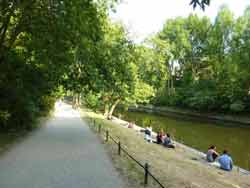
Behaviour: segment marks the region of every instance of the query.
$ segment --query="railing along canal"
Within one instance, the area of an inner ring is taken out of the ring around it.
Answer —
[[[118,156],[121,156],[121,152],[122,152],[126,155],[132,160],[139,166],[144,170],[144,177],[143,182],[146,187],[148,184],[148,177],[150,176],[161,188],[165,188],[165,186],[150,172],[149,168],[149,164],[147,163],[143,164],[140,162],[127,151],[122,145],[120,141],[118,141],[112,137],[109,130],[105,130],[102,128],[102,124],[99,123],[99,124],[94,120],[91,121],[91,122],[93,129],[94,130],[100,134],[104,133],[105,139],[106,143],[107,142],[110,140],[114,142],[117,146],[117,152]]]

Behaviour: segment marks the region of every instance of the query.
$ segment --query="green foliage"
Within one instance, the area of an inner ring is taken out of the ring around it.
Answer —
[[[146,104],[153,101],[158,104],[162,104],[183,106],[201,110],[227,110],[236,111],[249,110],[248,104],[250,100],[249,94],[250,44],[249,36],[250,16],[248,8],[243,16],[235,20],[230,10],[226,7],[222,8],[213,24],[206,17],[200,18],[195,15],[191,15],[187,18],[168,19],[162,31],[150,39],[143,45],[135,45],[129,39],[126,31],[122,25],[111,22],[108,17],[108,11],[115,8],[116,0],[74,0],[70,1],[62,0],[35,0],[33,1],[0,1],[0,129],[29,129],[37,117],[45,115],[53,108],[55,100],[63,95],[65,90],[71,91],[79,101],[80,94],[84,93],[86,104],[90,107],[96,109],[102,106],[111,116],[116,106],[121,103],[125,105],[140,103]],[[203,9],[210,1],[192,1],[192,6],[200,5]]]
[[[105,21],[109,7],[114,4],[114,1],[104,0],[106,1],[95,1],[81,0],[65,1],[57,0],[53,1],[47,0],[36,0],[32,1],[1,1],[0,4],[0,102],[0,129],[23,129],[30,128],[35,119],[42,115],[46,115],[54,106],[56,98],[61,97],[63,93],[62,85],[68,89],[79,91],[81,83],[74,82],[74,76],[78,78],[78,61],[76,61],[76,52],[85,57],[84,60],[90,62],[95,62],[94,57],[95,43],[101,39],[103,35],[102,27]],[[88,83],[91,77],[85,77],[85,83]],[[79,52],[80,47],[83,50]],[[68,69],[76,71],[72,72]]]
[[[170,96],[169,96],[167,91],[166,88],[162,88],[164,89],[159,90],[157,94],[156,95],[156,96],[153,101],[154,104],[158,106],[173,106],[178,105],[178,102],[183,100],[179,99],[181,98],[181,94],[180,96],[178,92],[171,93],[173,94]]]
[[[84,102],[87,107],[92,109],[96,111],[96,110],[100,109],[101,105],[102,105],[100,100],[100,96],[99,98],[98,96],[91,93],[89,93],[85,96],[84,97]]]
[[[230,105],[230,110],[237,113],[244,111],[245,107],[244,103],[241,101],[238,101],[234,102],[234,103]]]
[[[9,118],[10,118],[10,113],[9,115],[8,111],[0,111],[0,119],[1,125],[0,129],[4,129],[6,126],[6,124]]]
[[[134,95],[136,102],[136,103],[141,104],[145,104],[149,103],[154,96],[155,93],[153,87],[143,82],[137,82],[136,85],[135,93]]]
[[[250,87],[249,82],[250,78],[249,49],[250,51],[249,35],[250,17],[249,8],[245,9],[245,14],[237,19],[234,19],[233,13],[226,6],[222,7],[213,23],[206,17],[200,18],[194,14],[186,18],[179,18],[167,20],[162,30],[155,36],[157,42],[153,42],[155,51],[161,46],[159,40],[168,44],[166,50],[165,59],[168,72],[168,77],[164,87],[159,87],[154,103],[157,105],[169,105],[189,108],[201,111],[238,112],[249,111],[249,95]]]

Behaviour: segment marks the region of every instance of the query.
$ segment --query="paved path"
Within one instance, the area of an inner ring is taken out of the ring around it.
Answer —
[[[57,110],[54,118],[47,122],[46,126],[34,132],[20,143],[19,143],[10,150],[0,157],[0,188],[122,188],[122,182],[112,165],[103,147],[96,137],[89,129],[84,121],[81,120],[79,113],[75,111],[69,105],[63,104]]]

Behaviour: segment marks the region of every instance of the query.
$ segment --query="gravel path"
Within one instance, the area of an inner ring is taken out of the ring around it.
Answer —
[[[89,129],[84,121],[82,121],[78,112],[73,110],[70,105],[62,104],[57,106],[55,116],[40,129],[35,131],[20,143],[16,144],[13,148],[0,157],[0,188],[121,188],[123,184],[122,181],[113,167],[103,147],[96,137]]]

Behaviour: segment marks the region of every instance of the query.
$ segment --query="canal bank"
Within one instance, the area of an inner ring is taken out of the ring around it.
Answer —
[[[237,171],[237,169],[230,172],[226,172],[214,167],[200,161],[202,159],[199,154],[178,146],[175,150],[171,149],[167,149],[160,145],[147,143],[144,139],[143,134],[136,130],[127,128],[127,122],[115,119],[111,121],[105,119],[102,115],[87,110],[83,110],[83,117],[94,119],[98,124],[102,124],[103,128],[109,130],[113,137],[118,138],[127,151],[133,155],[136,159],[142,163],[148,162],[150,165],[150,169],[155,176],[167,187],[190,187],[197,188],[201,187],[208,188],[206,187],[227,188],[250,188],[250,176],[243,175]],[[104,145],[109,152],[116,167],[121,173],[124,176],[129,180],[131,179],[134,184],[136,179],[144,173],[135,169],[136,165],[131,163],[126,157],[117,157],[117,148],[110,142]],[[135,185],[130,187],[136,187]]]
[[[164,116],[171,116],[177,118],[183,118],[193,120],[208,122],[221,123],[223,123],[229,125],[234,125],[236,124],[242,126],[249,126],[250,128],[250,118],[245,116],[228,115],[220,114],[212,114],[196,112],[188,110],[176,108],[166,107],[159,107],[151,105],[139,105],[135,106],[131,106],[127,109],[130,111],[153,113]]]
[[[159,115],[155,113],[142,112],[134,111],[124,112],[120,114],[121,118],[127,121],[133,121],[137,124],[143,127],[152,126],[155,132],[162,130],[171,134],[173,138],[179,142],[203,152],[206,152],[210,145],[217,145],[217,150],[221,153],[224,149],[228,149],[233,158],[235,163],[236,164],[245,169],[250,169],[250,128],[249,126],[239,126],[234,124],[226,125],[223,123],[215,122],[207,122],[186,118],[179,115],[179,117],[164,115]]]
[[[205,153],[194,148],[188,146],[182,143],[175,141],[173,141],[173,144],[177,147],[181,148],[186,151],[192,153],[193,153],[200,157],[198,158],[193,158],[193,160],[197,160],[206,165],[210,165],[215,167],[219,167],[219,166],[218,162],[210,163],[209,164],[206,160],[206,155]],[[124,125],[127,129],[128,127],[129,122],[118,118],[117,117],[113,117],[112,121],[124,127]],[[234,170],[241,174],[242,175],[249,175],[250,177],[250,171],[242,168],[238,166],[234,165]],[[146,129],[144,128],[134,124],[133,127],[134,130],[141,133],[142,132],[144,131],[141,131]],[[156,138],[157,134],[156,132],[152,131],[152,138],[153,142],[156,142]]]

